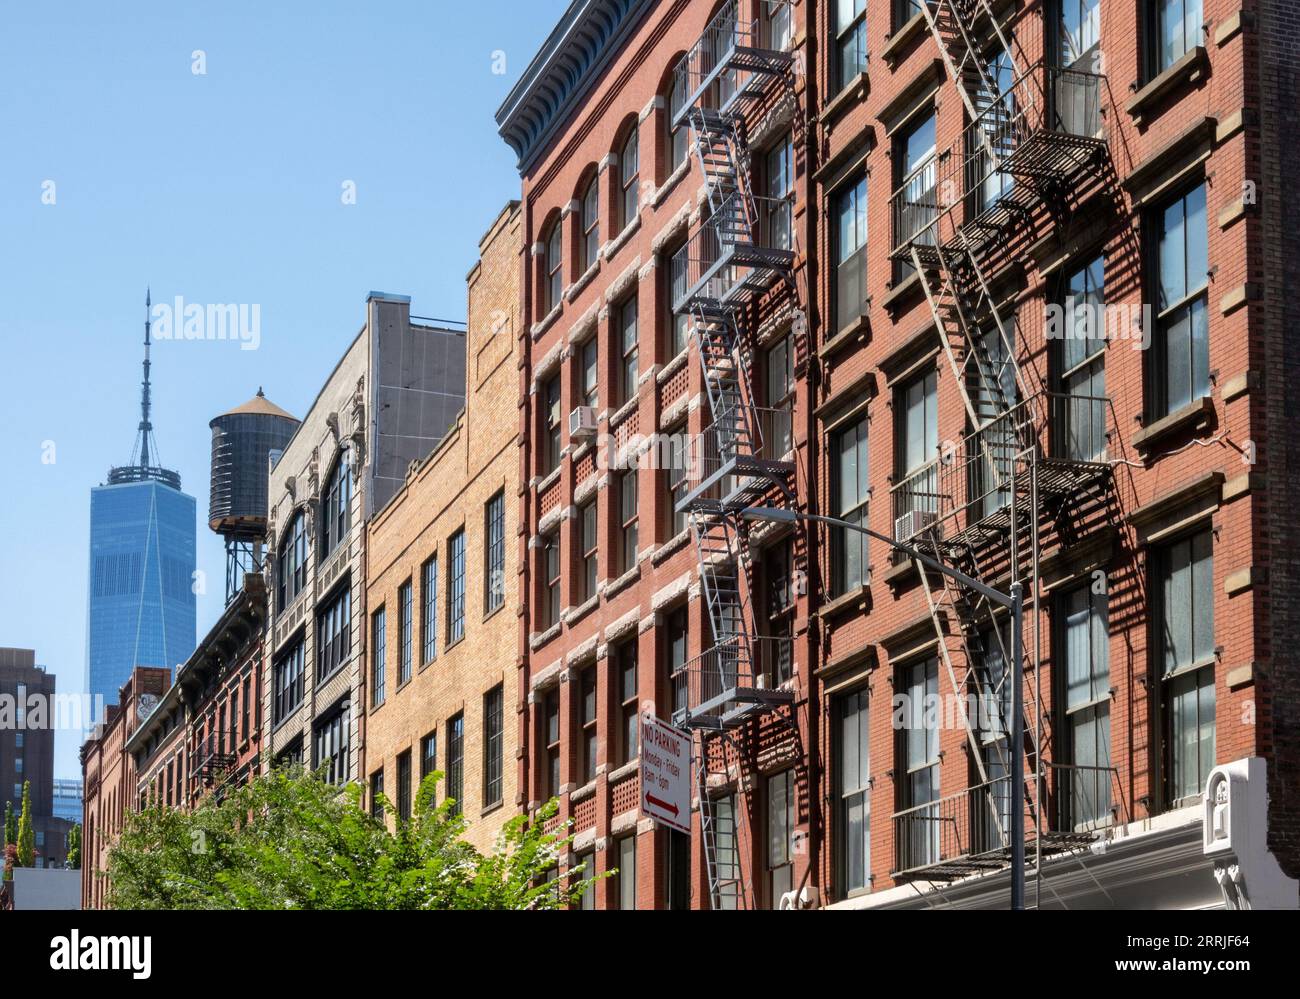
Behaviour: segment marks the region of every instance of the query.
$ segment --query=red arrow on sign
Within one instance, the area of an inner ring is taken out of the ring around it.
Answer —
[[[679,815],[679,810],[675,804],[671,804],[655,797],[647,792],[645,798],[647,804],[652,804],[671,814],[675,818]]]

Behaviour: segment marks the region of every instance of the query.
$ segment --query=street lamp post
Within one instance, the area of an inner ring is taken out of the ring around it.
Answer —
[[[1012,682],[1012,715],[1009,737],[1011,745],[1010,777],[1012,861],[1011,882],[1011,909],[1023,911],[1025,899],[1024,782],[1023,736],[1023,591],[1021,581],[1012,582],[1008,594],[1000,591],[954,568],[946,566],[910,545],[899,542],[869,528],[835,518],[782,508],[762,507],[745,507],[738,514],[745,519],[793,523],[799,520],[824,523],[834,527],[853,530],[880,541],[918,561],[926,567],[954,579],[1010,611],[1012,620],[1011,678]]]

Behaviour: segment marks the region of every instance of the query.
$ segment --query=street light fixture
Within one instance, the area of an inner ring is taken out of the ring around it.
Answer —
[[[1012,624],[1011,678],[1012,682],[1012,715],[1009,738],[1011,745],[1011,838],[1012,842],[1011,905],[1012,910],[1023,910],[1025,901],[1024,789],[1023,728],[1023,590],[1020,581],[1012,582],[1009,592],[1004,593],[956,569],[946,566],[912,546],[898,541],[866,527],[835,518],[783,508],[763,507],[744,507],[738,514],[745,519],[792,523],[800,520],[821,523],[858,532],[880,541],[916,560],[928,568],[954,579],[1011,612]]]

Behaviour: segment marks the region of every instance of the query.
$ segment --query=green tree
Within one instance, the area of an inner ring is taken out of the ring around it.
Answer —
[[[468,822],[448,800],[435,807],[434,791],[441,774],[431,774],[421,785],[410,820],[398,820],[391,804],[381,796],[384,813],[393,818],[393,830],[361,808],[361,787],[351,784],[343,790],[296,767],[262,775],[218,801],[211,799],[190,813],[157,806],[127,816],[124,831],[108,855],[108,904],[119,909],[551,909],[571,904],[586,887],[582,869],[571,870],[563,883],[544,880],[572,839],[544,832],[545,821],[557,814],[556,802],[549,803],[531,825],[520,815],[507,823],[494,850],[485,856],[462,839]]]
[[[35,841],[32,812],[30,798],[30,781],[24,781],[21,813],[18,824],[17,846],[18,852],[18,864],[22,867],[33,867],[35,860]]]
[[[66,865],[68,869],[80,869],[81,863],[81,853],[82,827],[80,823],[75,823],[68,832],[66,842]]]
[[[13,803],[11,800],[6,802],[4,824],[4,845],[16,843],[18,826],[17,821],[17,817],[13,809]]]

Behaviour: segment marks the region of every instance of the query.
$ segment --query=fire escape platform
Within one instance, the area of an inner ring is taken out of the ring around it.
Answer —
[[[959,854],[891,873],[891,878],[899,882],[920,881],[951,882],[967,877],[992,873],[1010,868],[1012,861],[1010,845],[983,852]],[[1100,831],[1074,832],[1053,832],[1043,831],[1041,845],[1043,858],[1058,856],[1085,848],[1098,839]],[[1032,854],[1036,845],[1036,837],[1030,834],[1026,842],[1026,852]]]
[[[674,724],[687,728],[714,731],[724,731],[740,727],[752,718],[764,715],[779,707],[792,704],[795,698],[792,691],[745,686],[735,686],[726,688],[699,704],[674,714]]]
[[[751,505],[774,485],[790,494],[789,481],[795,470],[793,461],[771,461],[751,455],[738,455],[725,461],[682,496],[676,505],[676,512],[696,511],[714,513],[733,512]],[[725,495],[718,495],[719,485],[729,477],[736,477],[737,481]]]

